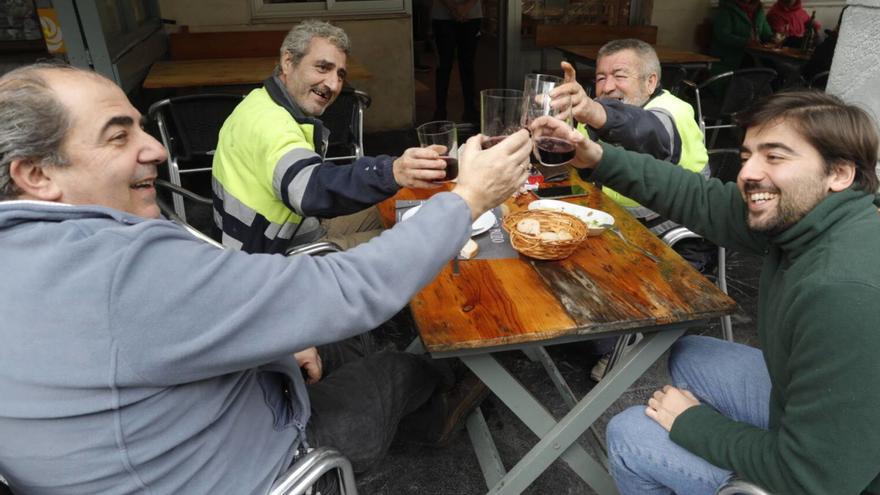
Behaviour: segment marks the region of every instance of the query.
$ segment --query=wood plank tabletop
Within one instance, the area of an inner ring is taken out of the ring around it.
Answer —
[[[588,195],[566,201],[611,213],[624,237],[657,255],[662,261],[656,263],[623,242],[611,232],[588,238],[569,258],[559,261],[540,261],[527,258],[459,261],[459,274],[453,273],[452,262],[431,283],[412,299],[411,308],[425,348],[432,353],[453,353],[464,350],[492,348],[534,342],[548,343],[597,334],[706,319],[734,312],[735,303],[596,187],[583,183]],[[405,189],[380,205],[380,213],[387,224],[393,223],[395,199],[425,199],[436,191]],[[525,208],[535,197],[529,193],[506,203],[511,212]]]
[[[143,88],[181,88],[192,87],[259,84],[272,74],[278,57],[248,57],[244,58],[230,58],[183,60],[158,61],[153,64],[143,84]],[[372,75],[362,64],[349,57],[347,63],[347,80],[358,80],[371,79]]]
[[[661,64],[704,64],[708,65],[720,60],[719,58],[690,51],[673,49],[660,46],[654,46]],[[598,56],[598,52],[602,45],[563,45],[556,48],[564,53],[573,55],[594,64]]]

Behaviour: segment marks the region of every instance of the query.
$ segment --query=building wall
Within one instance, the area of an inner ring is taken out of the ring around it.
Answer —
[[[371,131],[412,127],[414,116],[414,86],[412,59],[411,26],[410,16],[401,14],[377,18],[366,18],[330,19],[333,23],[345,29],[352,41],[352,54],[372,75],[372,79],[351,81],[352,85],[369,93],[372,98],[372,104],[365,117],[365,128]],[[267,30],[283,30],[288,28],[296,21],[281,23],[251,23],[249,2],[240,0],[192,0],[184,2],[173,0],[160,0],[161,17],[175,20],[178,26],[187,25],[192,32]]]
[[[658,26],[658,45],[688,50],[698,50],[694,35],[694,28],[705,19],[713,16],[718,4],[717,0],[653,0],[652,23]],[[830,29],[835,27],[840,12],[846,2],[842,0],[811,1],[805,0],[802,7],[809,12],[815,10],[817,18],[824,28]],[[773,5],[774,1],[763,1],[764,9],[766,12]]]

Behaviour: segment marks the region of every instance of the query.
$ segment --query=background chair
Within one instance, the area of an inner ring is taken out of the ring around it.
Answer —
[[[168,150],[168,173],[170,182],[178,186],[183,186],[182,175],[187,174],[210,172],[220,129],[227,118],[242,100],[244,96],[228,94],[203,94],[167,98],[154,103],[148,110],[149,117],[156,122],[162,142]],[[175,213],[186,222],[186,212],[183,199],[178,193],[172,194]]]
[[[815,74],[807,81],[807,87],[824,91],[827,85],[828,80],[830,72],[830,70],[826,70]]]
[[[371,97],[366,93],[346,85],[338,97],[325,111],[320,118],[324,125],[330,132],[328,147],[324,160],[342,163],[348,163],[364,156],[363,131],[364,112],[371,105]]]
[[[697,120],[704,134],[707,138],[707,148],[713,149],[720,129],[735,129],[737,126],[733,121],[737,113],[741,112],[750,106],[756,99],[773,93],[772,83],[778,75],[774,70],[767,68],[751,68],[727,72],[713,76],[698,84],[687,80],[683,81],[684,85],[693,91],[697,114]],[[711,138],[706,134],[708,130],[712,131]]]
[[[661,66],[661,81],[662,87],[674,95],[679,96],[683,88],[683,81],[687,79],[688,73],[686,69],[682,65],[676,64],[669,64]]]

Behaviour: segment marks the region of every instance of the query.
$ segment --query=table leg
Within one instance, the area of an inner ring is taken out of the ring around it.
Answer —
[[[544,406],[489,354],[460,357],[486,384],[541,440],[499,481],[491,487],[489,493],[508,494],[520,493],[527,487],[553,462],[560,457],[599,494],[617,494],[616,489],[610,475],[575,442],[610,405],[622,395],[635,380],[639,377],[684,333],[685,329],[670,329],[646,334],[644,340],[635,346],[605,378],[601,381],[563,418],[558,422]]]

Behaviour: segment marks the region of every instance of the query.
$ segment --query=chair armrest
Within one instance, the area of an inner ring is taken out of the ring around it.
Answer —
[[[733,478],[723,485],[716,491],[715,495],[772,495],[771,493],[753,484],[743,480],[735,478]]]
[[[295,246],[287,249],[284,254],[286,256],[303,255],[317,256],[324,255],[329,253],[342,251],[342,249],[335,243],[328,241],[322,241]]]
[[[274,482],[268,495],[300,495],[309,487],[313,485],[321,476],[332,470],[339,470],[342,491],[343,495],[356,495],[357,491],[352,467],[350,461],[337,450],[327,447],[320,447],[313,450],[298,460]]]
[[[170,182],[163,179],[156,179],[155,184],[160,188],[170,190],[171,192],[179,194],[190,200],[207,205],[212,205],[213,203],[212,199],[202,196],[180,186],[178,186]]]

